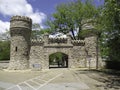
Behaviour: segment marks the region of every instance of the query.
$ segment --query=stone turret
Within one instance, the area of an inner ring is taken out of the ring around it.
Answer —
[[[25,16],[13,16],[10,21],[10,26],[11,42],[11,46],[10,59],[10,63],[8,69],[15,70],[19,70],[28,69],[29,67],[29,57],[31,41],[30,40],[31,33],[32,21],[31,19]]]

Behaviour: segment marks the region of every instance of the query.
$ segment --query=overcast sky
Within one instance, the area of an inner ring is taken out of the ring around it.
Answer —
[[[66,3],[72,1],[76,1],[74,0],[0,0],[0,33],[6,32],[5,31],[6,29],[10,29],[9,28],[10,23],[9,23],[11,16],[16,15],[23,15],[31,17],[33,21],[33,23],[39,23],[41,26],[41,28],[45,28],[44,27],[42,23],[46,18],[46,17],[56,11],[55,10],[56,5],[60,4],[61,3]],[[104,0],[95,0],[95,4],[97,5],[102,4]]]

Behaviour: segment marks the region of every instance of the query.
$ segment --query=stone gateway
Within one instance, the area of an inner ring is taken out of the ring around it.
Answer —
[[[91,36],[87,37],[83,40],[72,40],[70,36],[71,35],[67,35],[67,38],[60,38],[58,37],[54,38],[50,38],[48,34],[44,35],[43,38],[44,39],[31,39],[31,35],[32,21],[30,18],[23,16],[14,16],[11,18],[10,25],[11,43],[10,61],[8,69],[11,70],[18,70],[31,69],[36,70],[45,69],[49,69],[49,57],[50,55],[55,53],[60,52],[68,56],[68,68],[84,67],[88,67],[89,61],[91,67],[95,67],[96,65],[96,38],[95,36]]]

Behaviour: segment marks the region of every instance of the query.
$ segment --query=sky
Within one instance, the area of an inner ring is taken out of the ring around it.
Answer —
[[[0,0],[0,33],[2,33],[6,32],[6,28],[8,31],[10,26],[10,22],[9,22],[11,17],[15,15],[19,15],[26,16],[30,17],[33,21],[33,23],[39,23],[42,29],[43,27],[44,29],[43,21],[45,21],[47,17],[48,16],[55,12],[55,8],[58,4],[62,3],[66,3],[72,1],[76,1],[74,0]],[[95,4],[98,5],[103,4],[104,0],[95,0]]]

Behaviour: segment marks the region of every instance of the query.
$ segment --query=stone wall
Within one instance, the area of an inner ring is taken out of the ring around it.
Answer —
[[[86,67],[86,58],[85,47],[83,46],[74,46],[73,48],[72,55],[73,59],[74,57],[74,66],[77,67]]]
[[[43,63],[44,59],[44,53],[43,46],[32,46],[31,49],[30,54],[30,58],[29,62],[31,70],[32,69],[37,69],[38,70],[43,68],[44,62]]]
[[[56,44],[50,44],[52,45],[48,44],[49,45],[45,44],[45,46],[43,43],[43,46],[41,46],[37,44],[35,46],[34,43],[32,47],[31,45],[30,57],[30,61],[29,59],[30,63],[30,68],[35,69],[41,69],[39,68],[45,69],[49,69],[49,56],[54,53],[59,52],[63,53],[67,55],[68,55],[69,60],[69,66],[70,68],[72,64],[73,66],[73,64],[70,63],[73,61],[70,61],[71,59],[70,60],[71,56],[71,53],[72,49],[70,49],[74,46],[70,45],[62,44],[63,45],[58,44],[60,45]],[[34,64],[38,64],[41,66],[39,67],[33,67]]]
[[[63,42],[65,41],[62,41],[62,43],[58,42],[60,43],[53,41],[55,40],[52,40],[52,44],[49,40],[48,35],[47,36],[46,34],[45,39],[46,40],[38,41],[33,40],[31,48],[30,57],[30,68],[35,69],[35,68],[38,69],[49,69],[49,57],[52,53],[53,54],[57,52],[60,52],[65,54],[68,55],[68,66],[69,68],[84,67],[89,67],[89,60],[90,58],[90,63],[91,67],[95,67],[96,65],[96,41],[95,43],[96,39],[95,36],[86,37],[85,40],[71,40],[70,38],[68,43],[68,39],[64,44]],[[33,67],[34,64],[40,64],[37,66],[41,66],[39,67]],[[64,40],[64,39],[58,39],[61,40],[59,41]]]
[[[94,36],[88,36],[90,37],[86,37],[85,40],[85,49],[86,55],[87,67],[89,67],[89,62],[90,64],[91,67],[96,67],[96,37]],[[89,61],[89,60],[90,60],[91,61]]]

